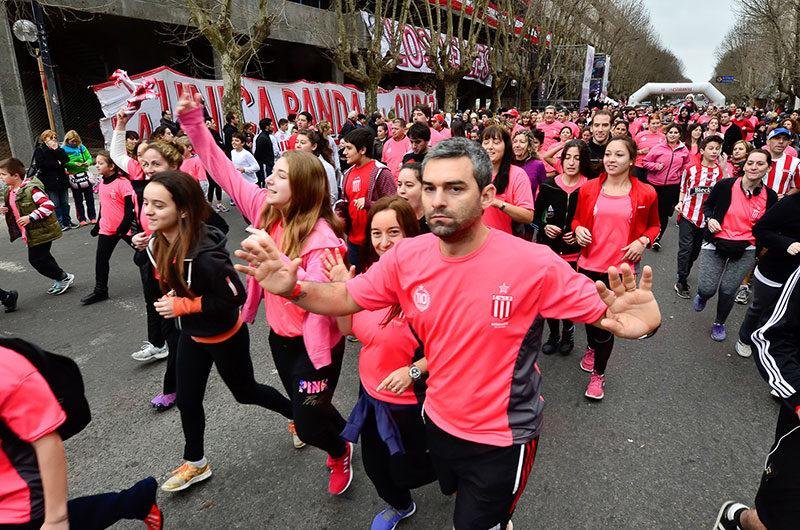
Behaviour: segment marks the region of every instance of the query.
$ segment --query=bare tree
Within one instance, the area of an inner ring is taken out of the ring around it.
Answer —
[[[716,83],[715,86],[725,95],[728,100],[749,105],[754,97],[766,99],[778,95],[774,65],[770,63],[765,69],[763,49],[758,46],[762,36],[755,33],[748,23],[746,19],[740,19],[738,23],[726,34],[716,51],[717,62],[715,66],[714,77],[721,76],[733,76],[736,80],[732,83]]]
[[[409,17],[410,2],[401,0],[334,0],[333,5],[336,22],[336,29],[334,40],[329,46],[333,60],[343,73],[360,84],[365,91],[366,109],[368,113],[376,111],[378,87],[383,76],[394,71],[398,62],[404,28]],[[363,33],[362,10],[368,13],[373,27],[367,29],[364,41],[357,37]]]
[[[233,2],[233,0],[182,0],[189,14],[190,23],[197,28],[197,32],[206,38],[219,58],[223,82],[224,92],[222,103],[225,112],[232,112],[241,118],[241,78],[248,63],[257,55],[270,33],[272,27],[282,10],[283,0],[279,0],[281,5],[270,5],[269,0],[260,0],[256,2]]]
[[[434,2],[425,0],[424,5],[424,16],[419,17],[430,32],[431,37],[427,47],[428,65],[435,77],[444,87],[444,102],[443,109],[447,112],[455,112],[457,101],[457,93],[459,82],[471,71],[477,55],[478,38],[482,31],[483,18],[489,0],[472,0],[471,2],[454,0],[440,0],[436,6]]]

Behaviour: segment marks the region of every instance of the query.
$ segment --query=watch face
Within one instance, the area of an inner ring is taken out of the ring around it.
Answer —
[[[409,370],[409,375],[412,379],[416,380],[420,378],[421,374],[421,370],[417,367],[416,366],[412,366]]]

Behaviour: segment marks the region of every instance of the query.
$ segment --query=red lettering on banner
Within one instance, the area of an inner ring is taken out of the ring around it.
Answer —
[[[335,108],[335,115],[334,132],[338,133],[347,117],[348,109],[344,95],[338,90],[332,90]]]
[[[147,113],[143,112],[139,114],[139,125],[138,130],[140,137],[144,139],[149,138],[152,132],[152,126],[149,117]]]
[[[317,109],[316,122],[325,120],[333,123],[332,104],[330,90],[326,89],[325,90],[315,89],[316,97],[316,103]]]
[[[351,91],[351,109],[355,110],[359,113],[363,112],[359,96],[359,93],[355,91]]]
[[[245,106],[248,107],[252,107],[255,102],[253,97],[250,93],[244,86],[240,86],[241,97]]]
[[[277,121],[271,101],[266,87],[260,86],[262,87],[258,87],[259,115],[259,119],[267,117],[271,119],[273,123],[273,125],[277,127]]]
[[[307,87],[303,87],[301,91],[302,100],[303,104],[303,109],[311,114],[314,122],[318,121],[316,117],[313,100],[310,91]]]
[[[158,79],[156,81],[158,88],[158,96],[161,103],[161,107],[162,111],[170,109],[169,102],[167,96],[166,84],[164,80]]]
[[[289,88],[282,88],[282,94],[287,116],[289,114],[296,113],[300,111],[300,101],[295,93]]]
[[[218,95],[220,102],[224,101],[224,86],[220,84],[216,87],[217,89]],[[217,121],[219,127],[221,127],[222,126],[221,121]]]
[[[219,113],[220,109],[215,96],[214,91],[214,87],[211,85],[206,85],[206,103],[208,107],[209,113],[213,120],[218,124],[221,122]]]

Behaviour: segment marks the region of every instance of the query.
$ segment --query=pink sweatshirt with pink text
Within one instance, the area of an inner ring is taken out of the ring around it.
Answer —
[[[281,336],[290,337],[302,336],[310,360],[316,369],[331,363],[331,348],[340,341],[341,337],[334,318],[308,313],[282,297],[265,292],[254,278],[247,277],[247,298],[242,310],[242,320],[253,323],[261,301],[265,299],[266,320],[271,329]],[[179,115],[181,125],[192,143],[195,152],[218,184],[234,201],[244,216],[252,220],[258,220],[265,204],[268,190],[246,181],[225,154],[217,145],[205,125],[202,109],[198,108]],[[301,263],[297,279],[318,282],[328,282],[322,258],[326,249],[339,248],[344,254],[346,246],[325,221],[320,219],[316,224],[301,253]],[[283,226],[275,226],[271,232],[270,236],[280,245]]]

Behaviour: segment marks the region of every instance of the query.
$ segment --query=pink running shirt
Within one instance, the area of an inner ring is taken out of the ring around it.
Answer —
[[[628,240],[632,218],[632,208],[630,195],[616,196],[611,196],[601,192],[598,198],[594,211],[594,220],[592,236],[592,242],[589,246],[588,256],[582,254],[578,261],[579,268],[597,272],[606,272],[610,266],[618,267],[622,264],[625,253],[622,249],[628,244]]]
[[[124,209],[125,197],[130,196],[133,198],[134,208],[135,213],[138,209],[136,205],[137,201],[132,185],[128,179],[122,177],[118,177],[109,184],[105,184],[101,179],[99,186],[99,198],[101,213],[99,221],[99,233],[103,235],[116,235],[116,231],[120,224],[124,215]]]
[[[509,173],[509,181],[504,193],[496,195],[496,198],[507,203],[533,211],[534,207],[533,195],[531,188],[530,180],[524,170],[517,166],[511,165]],[[483,221],[487,226],[510,233],[512,233],[512,221],[510,216],[496,207],[492,206],[484,210]]]

